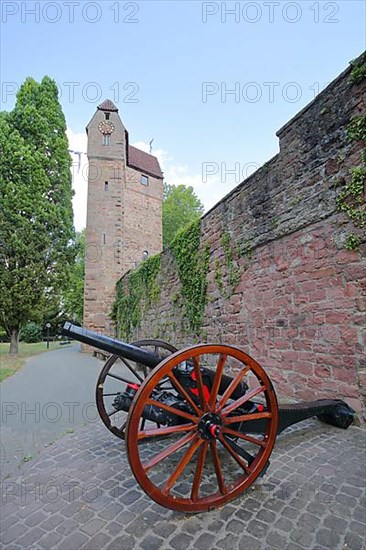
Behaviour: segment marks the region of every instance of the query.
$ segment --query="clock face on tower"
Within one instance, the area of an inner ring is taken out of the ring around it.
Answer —
[[[104,121],[106,120],[102,121],[101,121],[98,126],[100,132],[105,135],[108,134],[108,135],[112,134],[115,129],[115,128],[114,124],[110,121]]]

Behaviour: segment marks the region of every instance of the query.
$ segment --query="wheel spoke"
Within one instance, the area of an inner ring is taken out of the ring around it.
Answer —
[[[223,432],[228,435],[232,435],[233,436],[258,445],[264,448],[267,444],[267,442],[260,440],[256,438],[232,429],[224,427]]]
[[[134,376],[142,383],[143,381],[143,379],[129,363],[125,358],[121,357],[120,358],[121,360]]]
[[[148,367],[147,367],[144,365],[139,363],[139,365],[141,368],[143,372],[144,378],[147,378],[148,374]]]
[[[192,501],[197,501],[203,470],[204,465],[208,447],[208,441],[205,441],[202,446],[200,450],[196,468],[194,478],[191,494]]]
[[[200,368],[199,359],[198,357],[194,357],[193,360],[196,383],[198,389],[198,393],[200,400],[201,406],[204,412],[206,412],[207,408],[207,402],[204,393],[202,377]]]
[[[214,440],[210,442],[210,446],[214,464],[215,471],[218,483],[219,489],[221,494],[224,495],[227,493],[227,489],[224,482],[221,466],[218,452],[216,442],[216,440]]]
[[[168,380],[170,379],[164,379],[164,380],[156,385],[156,389],[164,389],[169,390],[167,389],[172,389],[172,386],[170,381]],[[169,383],[169,386],[165,388],[164,387],[164,386]]]
[[[148,400],[147,398],[146,404],[154,406],[167,411],[173,414],[181,417],[191,421],[192,422],[197,423],[199,419],[198,418],[197,416],[194,416],[179,409],[174,408],[162,402],[154,400],[149,398]]]
[[[209,407],[211,407],[215,405],[218,393],[218,392],[221,382],[223,371],[227,357],[227,355],[220,355],[219,361],[216,368],[216,371],[213,385],[212,386],[211,392],[208,403]]]
[[[222,414],[225,416],[232,411],[236,409],[251,399],[255,396],[262,392],[266,389],[265,387],[260,385],[249,392],[246,393],[246,394],[229,405],[222,410]]]
[[[236,376],[232,381],[225,391],[220,400],[217,409],[219,411],[221,411],[225,404],[241,381],[243,377],[247,374],[250,369],[250,367],[249,366],[245,366]]]
[[[144,468],[145,473],[154,466],[174,453],[185,445],[191,442],[198,437],[196,433],[189,433],[162,451],[146,462],[142,464],[143,470]]]
[[[148,437],[158,437],[166,435],[173,434],[181,432],[185,432],[192,431],[197,426],[194,424],[185,424],[183,425],[166,427],[162,428],[154,428],[146,430],[142,430],[138,432],[138,440],[144,439]]]
[[[219,435],[219,440],[226,449],[231,455],[234,459],[245,472],[248,476],[250,472],[237,452],[233,450],[229,443],[227,442],[225,438],[221,435],[220,437]]]
[[[255,420],[260,419],[268,419],[272,418],[272,413],[268,412],[265,412],[261,413],[256,413],[237,416],[231,417],[227,417],[225,418],[225,422],[226,424],[239,423],[239,422]]]
[[[122,432],[125,430],[127,422],[127,420],[122,424],[121,428],[118,429]]]
[[[136,383],[132,381],[118,375],[110,373],[106,373],[108,374],[105,376],[111,377],[125,383],[129,384],[133,384]]]
[[[199,416],[203,413],[202,412],[194,402],[185,389],[175,377],[173,373],[169,373],[168,376],[171,381],[171,382],[179,393],[184,397],[189,404]]]
[[[115,396],[121,393],[119,392],[115,392],[117,393],[103,393],[102,396],[104,397],[111,396]]]
[[[248,464],[249,467],[253,461],[255,457],[255,456],[251,455],[247,450],[243,448],[234,441],[228,437],[229,436],[224,435],[224,438],[233,451],[237,453],[238,455],[246,460]]]
[[[193,441],[179,462],[174,471],[164,485],[162,489],[162,493],[166,495],[168,494],[178,479],[179,478],[190,461],[193,455],[199,447],[203,442],[197,435],[197,440]]]

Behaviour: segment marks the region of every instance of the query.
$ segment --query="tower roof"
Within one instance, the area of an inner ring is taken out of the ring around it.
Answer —
[[[163,175],[157,158],[135,147],[128,145],[128,165],[139,170],[159,179],[163,179]]]
[[[97,108],[104,111],[118,112],[118,108],[115,105],[110,99],[107,99],[101,103]]]

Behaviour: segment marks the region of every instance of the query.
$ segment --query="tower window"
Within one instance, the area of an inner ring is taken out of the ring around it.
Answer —
[[[110,118],[110,113],[108,112],[103,113],[105,114],[105,120],[109,120]]]
[[[148,186],[149,180],[148,176],[142,175],[141,176],[140,183],[143,185]]]
[[[105,181],[104,186],[104,190],[107,191],[108,191],[108,181]]]
[[[103,137],[103,145],[110,145],[110,135],[108,134],[104,134]]]

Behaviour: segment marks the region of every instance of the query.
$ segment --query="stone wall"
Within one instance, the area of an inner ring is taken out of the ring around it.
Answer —
[[[159,337],[179,346],[197,341],[220,342],[239,345],[264,366],[274,382],[279,396],[298,400],[325,397],[343,398],[361,414],[366,377],[365,342],[366,308],[366,276],[365,243],[359,251],[344,250],[346,234],[354,230],[346,215],[337,210],[336,199],[340,186],[350,179],[349,168],[361,165],[362,143],[347,140],[346,129],[351,117],[365,112],[365,82],[353,85],[349,83],[350,69],[347,69],[312,102],[278,132],[280,152],[254,174],[236,188],[203,217],[201,227],[201,246],[210,245],[207,300],[200,336],[191,333],[183,314],[183,301],[176,263],[171,250],[164,251],[161,258],[161,270],[158,281],[161,291],[158,302],[144,310],[141,325],[135,331],[131,340],[146,337]],[[228,262],[227,246],[231,249]],[[120,283],[126,284],[127,276]]]

